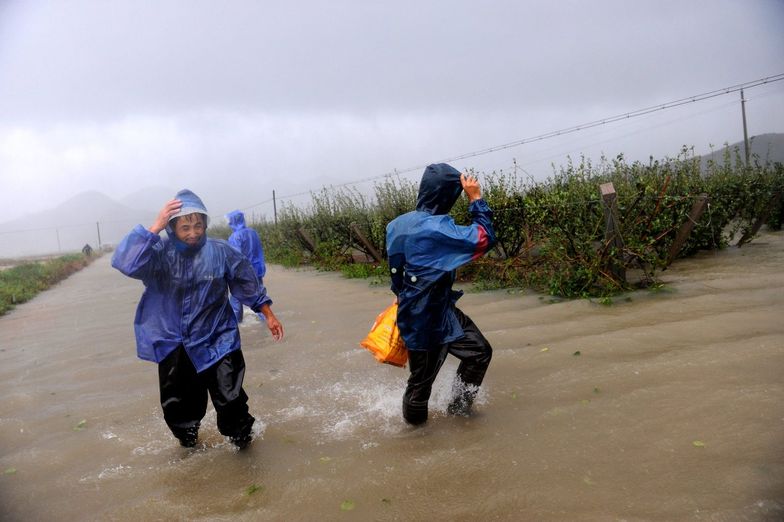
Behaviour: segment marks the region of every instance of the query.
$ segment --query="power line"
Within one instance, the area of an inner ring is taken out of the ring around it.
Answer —
[[[747,89],[773,83],[784,80],[784,72],[756,80],[734,85],[711,91],[632,111],[545,133],[461,154],[435,161],[447,163],[488,154],[527,144],[574,133],[620,121],[626,120],[669,109],[725,95]],[[421,170],[427,167],[428,163],[391,171],[383,174],[330,186],[334,188],[358,184]],[[279,196],[278,200],[290,199],[311,193],[311,190]],[[269,203],[273,199],[269,199],[243,208],[245,210]]]

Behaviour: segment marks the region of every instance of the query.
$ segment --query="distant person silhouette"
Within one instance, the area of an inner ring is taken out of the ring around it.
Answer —
[[[234,210],[226,215],[229,225],[233,231],[228,239],[228,243],[236,248],[248,258],[252,265],[262,285],[266,270],[263,247],[261,240],[256,230],[246,226],[244,214],[238,210]],[[238,299],[232,296],[229,300],[239,323],[243,321],[243,305]],[[264,315],[260,313],[256,315],[264,321]]]

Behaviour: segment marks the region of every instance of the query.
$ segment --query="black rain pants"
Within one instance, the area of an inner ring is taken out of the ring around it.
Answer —
[[[403,416],[407,423],[415,425],[424,423],[428,416],[428,403],[435,379],[448,354],[452,354],[460,360],[453,386],[453,398],[449,408],[449,413],[468,413],[491,360],[492,356],[492,349],[490,344],[470,318],[458,309],[454,309],[465,336],[452,342],[443,344],[435,349],[421,351],[409,350],[410,377],[403,398]]]
[[[245,369],[244,357],[240,349],[226,355],[215,364],[198,374],[182,345],[159,363],[160,400],[165,420],[175,437],[181,440],[195,439],[202,419],[206,413],[208,392],[217,414],[217,426],[221,434],[237,440],[248,436],[255,420],[249,413],[247,402],[248,397],[242,387]]]

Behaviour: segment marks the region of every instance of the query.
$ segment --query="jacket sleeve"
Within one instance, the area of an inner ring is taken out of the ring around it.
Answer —
[[[450,216],[441,216],[440,220],[432,222],[429,230],[417,237],[417,241],[410,244],[407,257],[407,262],[413,265],[445,271],[452,271],[485,254],[495,244],[496,239],[492,223],[492,211],[484,200],[474,201],[468,208],[472,216],[472,224],[468,226],[456,225]]]
[[[263,278],[266,273],[266,266],[264,253],[263,244],[259,236],[259,256],[260,272],[259,276]]]
[[[136,225],[128,235],[121,242],[112,256],[112,266],[127,276],[145,281],[149,279],[160,267],[159,259],[161,239],[159,235],[151,232],[141,225]]]
[[[266,289],[257,276],[255,270],[245,255],[230,247],[227,254],[228,272],[229,275],[228,282],[230,293],[241,302],[257,312],[265,304],[272,304],[272,300],[267,294]]]
[[[473,225],[478,226],[480,238],[478,247],[475,253],[475,258],[480,257],[486,253],[496,244],[497,240],[492,223],[492,211],[484,199],[479,199],[469,205],[469,212],[471,213]]]

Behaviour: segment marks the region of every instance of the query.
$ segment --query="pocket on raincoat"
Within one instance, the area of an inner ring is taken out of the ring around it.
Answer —
[[[379,362],[385,363],[401,367],[405,366],[408,359],[408,353],[403,339],[400,335],[396,320],[398,306],[395,302],[378,315],[366,338],[360,342],[360,345],[370,351]]]

